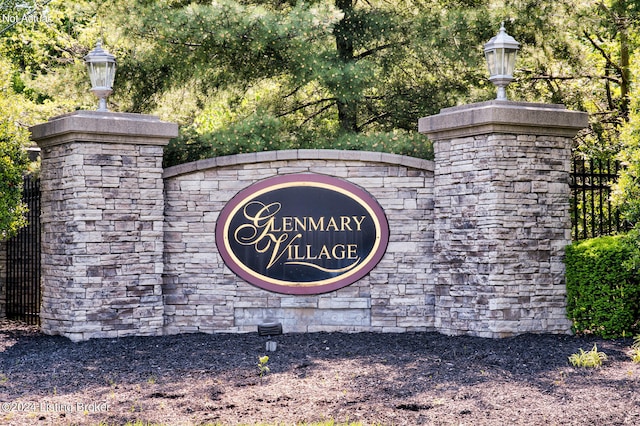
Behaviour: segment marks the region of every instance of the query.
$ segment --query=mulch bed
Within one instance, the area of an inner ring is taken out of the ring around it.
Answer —
[[[253,334],[202,334],[93,340],[76,344],[60,336],[45,336],[32,327],[0,320],[0,425],[122,424],[136,420],[171,425],[225,424],[289,424],[329,421],[387,425],[629,425],[640,424],[640,365],[632,362],[629,356],[630,339],[613,340],[557,335],[528,335],[498,340],[469,337],[450,337],[434,333],[380,334],[361,333],[355,334],[328,333],[288,334],[271,338],[277,342],[277,351],[265,353],[266,338]],[[567,358],[581,349],[589,350],[595,345],[609,356],[602,369],[573,368]],[[269,372],[259,377],[258,357],[269,354]]]

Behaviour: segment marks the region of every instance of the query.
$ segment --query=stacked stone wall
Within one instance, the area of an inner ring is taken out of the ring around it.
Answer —
[[[43,236],[42,245],[42,272],[45,279],[41,314],[43,331],[63,330],[73,340],[82,340],[88,337],[115,337],[136,334],[144,335],[157,334],[163,322],[163,309],[160,273],[162,269],[162,230],[163,204],[161,170],[162,147],[120,144],[85,143],[71,146],[56,145],[42,149],[42,202],[41,223]]]
[[[569,200],[569,179],[570,139],[563,137],[493,134],[437,142],[435,191],[437,200],[435,222],[437,293],[436,325],[441,331],[451,334],[471,334],[491,337],[540,330],[552,332],[567,331],[570,326],[565,313],[564,248],[570,243]]]
[[[258,325],[268,319],[281,321],[285,332],[344,331],[400,332],[434,330],[434,282],[431,270],[433,253],[433,162],[387,154],[350,151],[303,150],[271,152],[217,158],[171,168],[165,171],[165,258],[163,291],[165,303],[165,332],[169,334],[189,332],[237,332],[256,331]],[[385,256],[367,276],[355,284],[327,294],[312,296],[295,296],[272,293],[250,285],[239,278],[224,265],[215,244],[215,223],[221,209],[239,191],[260,180],[274,176],[301,172],[310,172],[335,176],[359,185],[375,197],[386,213],[390,228],[390,242]]]
[[[439,115],[420,119],[419,129],[434,141],[435,163],[434,195],[435,203],[435,251],[436,299],[435,326],[439,331],[449,334],[466,334],[488,337],[502,337],[531,332],[568,333],[572,326],[566,315],[566,296],[564,254],[565,247],[570,244],[569,185],[572,136],[587,125],[587,113],[567,111],[562,105],[546,105],[500,101],[489,102],[445,109]]]
[[[41,148],[42,167],[41,176],[41,267],[43,284],[41,314],[41,326],[44,333],[65,335],[74,341],[92,338],[161,334],[164,314],[162,290],[163,254],[163,222],[164,206],[162,170],[163,147],[171,136],[177,135],[177,126],[162,122],[150,116],[79,111],[31,128],[32,136]]]

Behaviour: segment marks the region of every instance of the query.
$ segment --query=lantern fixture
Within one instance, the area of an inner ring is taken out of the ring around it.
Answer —
[[[115,75],[116,64],[115,57],[106,51],[102,49],[101,42],[99,39],[95,48],[84,57],[85,62],[92,85],[91,91],[99,100],[97,111],[108,111],[106,99],[112,92],[112,88]]]
[[[513,73],[515,66],[516,57],[520,44],[514,38],[507,34],[504,25],[503,21],[498,34],[492,38],[484,46],[484,51],[490,75],[489,80],[498,88],[496,100],[507,100],[506,92],[506,88],[509,83],[514,80]]]

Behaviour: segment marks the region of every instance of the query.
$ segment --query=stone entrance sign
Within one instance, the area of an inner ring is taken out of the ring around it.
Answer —
[[[255,153],[207,159],[162,170],[162,147],[178,134],[176,125],[138,114],[76,112],[31,128],[33,140],[42,148],[42,328],[45,333],[66,335],[71,339],[202,332],[254,332],[267,318],[281,323],[285,332],[344,331],[400,332],[427,331],[498,338],[524,333],[569,333],[571,325],[565,314],[564,247],[570,243],[569,166],[572,137],[587,124],[587,115],[558,106],[497,101],[441,110],[440,114],[419,120],[419,130],[434,142],[435,162],[384,153],[328,150],[297,150]],[[304,181],[310,192],[296,183]]]

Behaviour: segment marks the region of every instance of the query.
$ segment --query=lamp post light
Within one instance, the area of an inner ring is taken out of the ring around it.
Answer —
[[[106,99],[112,92],[112,88],[115,75],[116,62],[114,56],[102,49],[100,40],[96,43],[96,47],[84,57],[85,62],[92,85],[91,91],[99,100],[97,111],[108,111]]]
[[[514,80],[513,73],[515,66],[516,57],[520,44],[514,38],[507,34],[503,22],[498,34],[490,39],[484,46],[484,51],[490,75],[489,80],[498,88],[496,100],[507,100],[506,92],[506,88],[509,83]]]

